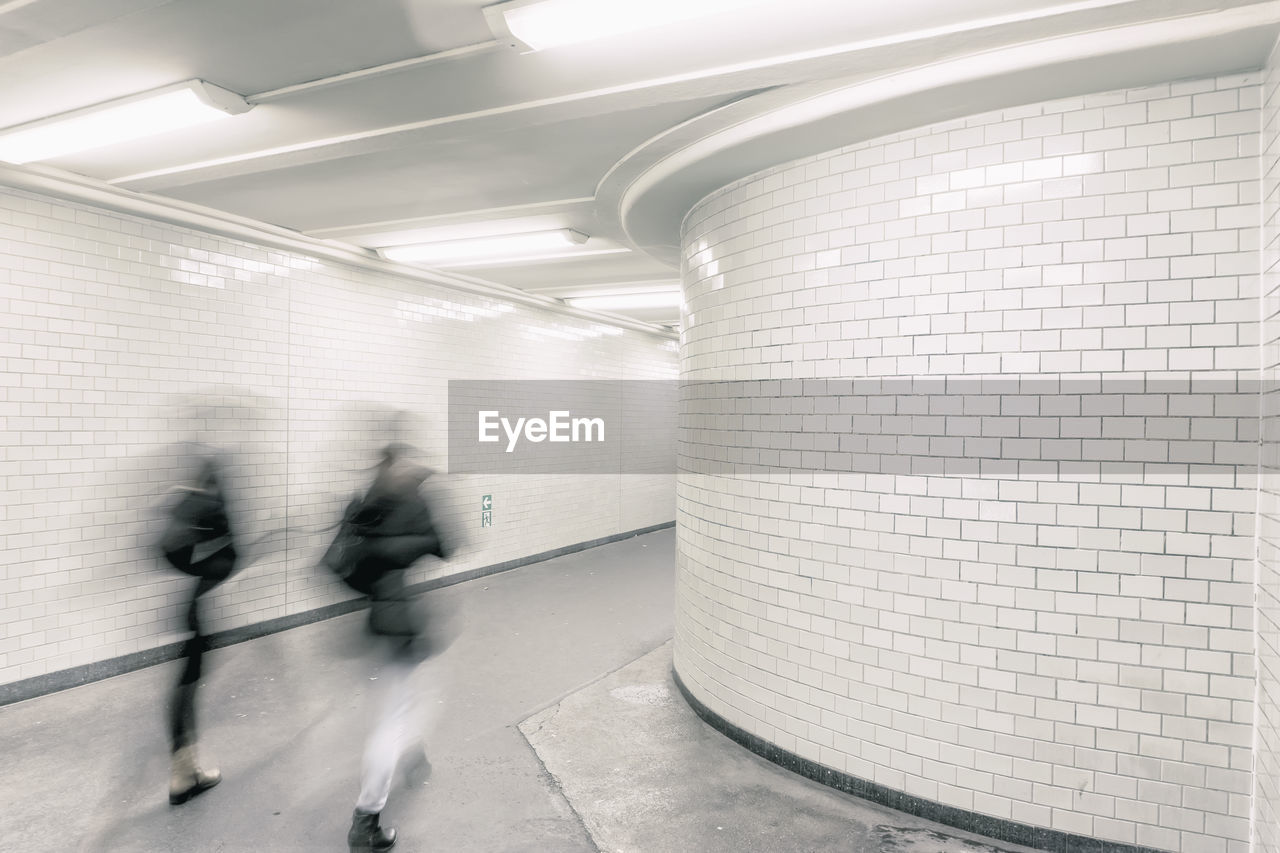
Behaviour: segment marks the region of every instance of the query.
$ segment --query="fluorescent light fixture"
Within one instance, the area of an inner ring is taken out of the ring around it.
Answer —
[[[615,247],[602,249],[559,252],[532,255],[512,256],[464,261],[448,261],[440,263],[439,266],[455,269],[482,267],[499,267],[517,264],[548,263],[559,261],[578,261],[602,256],[629,253],[631,249],[624,247]]]
[[[758,5],[768,0],[515,0],[483,9],[491,29],[500,40],[513,41],[534,51],[603,38]]]
[[[65,155],[137,139],[203,123],[248,111],[253,106],[239,95],[200,80],[193,80],[80,109],[6,129],[0,131],[0,160],[16,164],[51,159]]]
[[[639,293],[629,293],[571,298],[565,300],[570,306],[590,310],[622,310],[652,308],[666,308],[679,307],[681,303],[681,293],[677,290],[672,291]]]
[[[588,238],[586,234],[566,228],[556,230],[469,238],[437,242],[388,247],[380,251],[387,260],[406,262],[419,262],[439,264],[497,261],[519,257],[531,257],[560,252],[567,248],[584,243]]]
[[[614,282],[610,284],[599,284],[542,290],[547,295],[565,300],[603,296],[612,297],[622,295],[679,292],[682,282],[678,279],[657,279]]]

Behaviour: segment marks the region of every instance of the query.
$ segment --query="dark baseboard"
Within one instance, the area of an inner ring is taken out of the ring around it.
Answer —
[[[75,687],[180,658],[184,643],[180,641],[150,649],[0,685],[0,706]],[[607,544],[673,527],[675,521],[664,523],[582,542],[531,555],[414,584],[410,589],[416,594],[468,581]],[[214,633],[208,637],[209,648],[221,648],[297,627],[325,620],[366,608],[368,599],[358,597],[311,610]]]
[[[673,667],[672,674],[677,687],[694,712],[711,727],[752,752],[794,773],[851,795],[912,815],[992,839],[1056,853],[1168,853],[1157,849],[1104,840],[1038,827],[951,806],[905,793],[825,766],[785,750],[732,724],[710,709],[693,695]]]
[[[438,578],[412,585],[409,589],[415,594],[468,581],[509,570],[533,563],[539,562],[669,528],[673,528],[676,523],[673,521],[586,541],[525,557],[518,558],[500,563]]]

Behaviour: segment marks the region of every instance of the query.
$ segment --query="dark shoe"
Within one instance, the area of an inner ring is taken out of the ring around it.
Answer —
[[[394,828],[387,832],[379,826],[379,813],[367,814],[358,810],[353,813],[353,822],[348,834],[349,853],[376,853],[392,849],[395,843],[396,835]]]

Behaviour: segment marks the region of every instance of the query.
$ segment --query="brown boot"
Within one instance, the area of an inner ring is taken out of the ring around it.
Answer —
[[[221,780],[220,772],[215,768],[201,768],[198,763],[195,746],[185,746],[175,751],[172,756],[169,798],[171,804],[180,804],[218,784]]]
[[[369,814],[356,810],[353,815],[353,822],[348,834],[349,853],[378,853],[389,850],[394,846],[396,838],[395,830],[384,831],[379,825],[379,813]]]

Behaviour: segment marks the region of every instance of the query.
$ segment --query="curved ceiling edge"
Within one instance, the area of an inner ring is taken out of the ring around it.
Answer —
[[[662,262],[678,266],[682,219],[702,198],[742,178],[779,165],[885,135],[997,109],[1091,93],[1261,68],[1280,34],[1280,1],[1249,7],[1025,43],[928,65],[868,80],[776,89],[732,103],[678,126],[636,148],[612,168],[596,189],[602,215],[613,216],[630,245]]]

